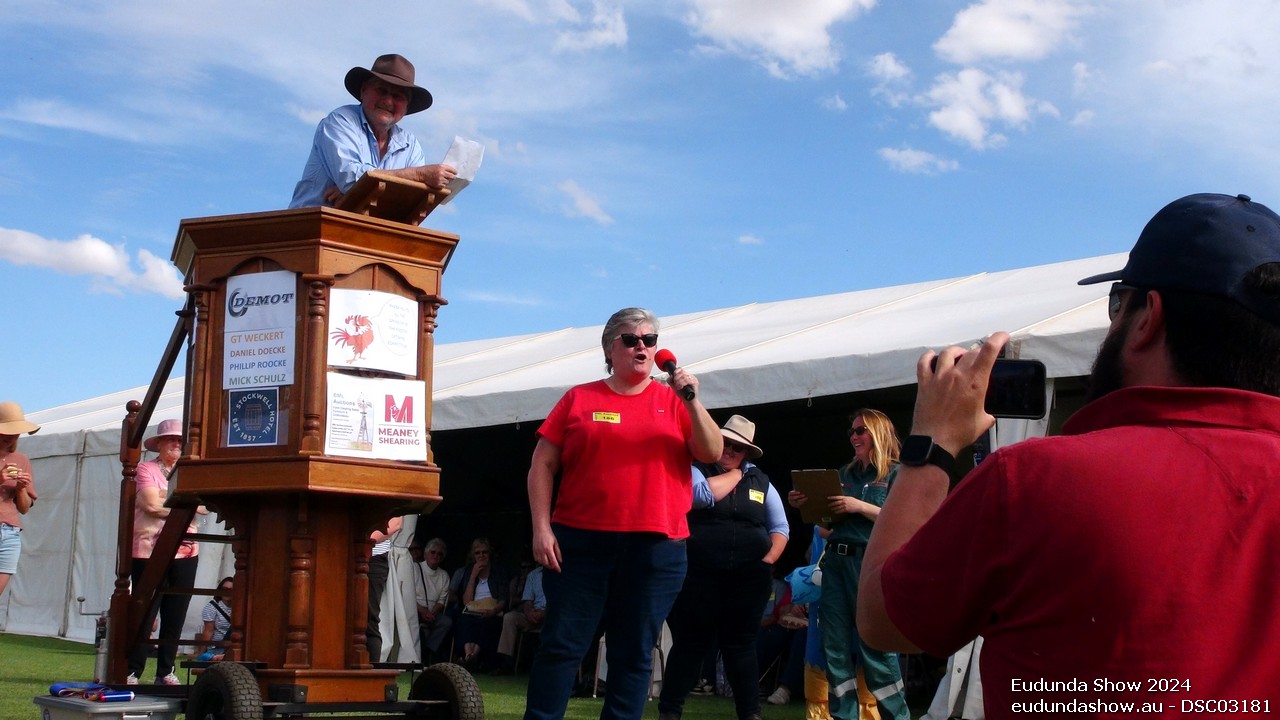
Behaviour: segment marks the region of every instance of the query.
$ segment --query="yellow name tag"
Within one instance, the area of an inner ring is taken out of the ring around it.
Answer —
[[[765,493],[762,491],[751,489],[749,492],[749,500],[759,503],[764,503],[765,499]]]
[[[615,412],[608,412],[598,411],[593,413],[593,422],[603,422],[616,424],[620,424],[620,414]]]

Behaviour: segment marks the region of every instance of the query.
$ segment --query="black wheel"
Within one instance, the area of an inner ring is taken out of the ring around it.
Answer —
[[[427,716],[439,720],[484,720],[485,716],[482,697],[473,677],[462,666],[452,663],[439,663],[426,668],[413,683],[409,693],[409,700],[440,700],[447,701],[447,705],[437,705],[429,707]]]
[[[191,687],[187,703],[186,720],[263,720],[263,709],[258,683],[249,669],[237,663],[220,662],[210,666],[202,673]]]

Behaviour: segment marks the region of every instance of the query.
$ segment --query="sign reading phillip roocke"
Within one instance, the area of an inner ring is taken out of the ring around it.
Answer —
[[[223,390],[290,385],[294,382],[295,351],[295,330],[297,319],[297,274],[286,271],[274,271],[233,276],[227,279],[224,331]]]

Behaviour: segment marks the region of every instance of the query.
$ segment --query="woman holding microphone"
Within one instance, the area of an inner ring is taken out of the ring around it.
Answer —
[[[651,670],[651,653],[663,623],[683,583],[686,567],[687,512],[692,504],[691,463],[718,461],[724,448],[721,433],[697,397],[697,378],[677,367],[668,386],[651,379],[658,337],[658,320],[649,310],[628,307],[613,314],[604,327],[601,340],[608,377],[569,389],[540,427],[528,478],[535,560],[543,566],[547,614],[528,686],[526,720],[563,718],[578,668],[603,617],[609,672],[601,718],[639,718],[643,715]],[[554,508],[551,499],[557,473],[561,478]]]

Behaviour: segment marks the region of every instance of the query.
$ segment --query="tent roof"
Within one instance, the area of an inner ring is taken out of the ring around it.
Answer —
[[[710,408],[733,407],[838,394],[914,383],[915,362],[924,349],[971,343],[998,329],[1009,331],[1019,346],[1018,356],[1043,360],[1051,378],[1086,375],[1107,328],[1106,285],[1077,286],[1077,279],[1123,266],[1126,256],[1118,254],[1020,269],[853,292],[674,315],[660,319],[661,345],[674,351],[682,364],[698,375],[704,401]],[[436,345],[432,428],[437,431],[542,420],[567,388],[604,375],[599,325],[508,337]],[[41,434],[119,427],[127,400],[144,398],[145,386],[29,414],[32,421],[43,424]],[[183,378],[168,381],[151,422],[182,415]]]

